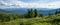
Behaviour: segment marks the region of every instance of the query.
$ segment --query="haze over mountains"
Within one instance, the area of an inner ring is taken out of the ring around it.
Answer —
[[[0,9],[0,14],[1,12],[6,13],[17,14],[26,14],[28,9],[30,8],[6,8],[4,9]],[[37,9],[39,14],[49,15],[47,14],[51,13],[55,13],[56,10],[60,10],[60,8],[56,9],[52,9],[42,8],[34,8]],[[34,9],[33,7],[32,9]]]

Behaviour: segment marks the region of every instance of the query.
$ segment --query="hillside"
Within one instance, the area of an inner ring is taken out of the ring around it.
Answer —
[[[53,15],[49,18],[50,17],[43,17],[31,18],[25,18],[21,19],[20,17],[20,19],[16,19],[8,22],[5,22],[1,23],[0,21],[0,25],[57,25],[55,24],[60,25],[60,22],[58,22],[58,24],[54,22],[53,22],[56,18],[57,20],[60,19],[60,14],[56,14],[58,15]]]
[[[15,10],[16,9],[12,10],[9,10],[10,11],[3,9],[1,9],[0,12],[1,12],[0,17],[0,25],[60,25],[60,11],[58,12],[57,13],[56,10],[59,11],[58,10],[60,9],[56,9],[55,11],[55,8],[54,10],[55,12],[51,14],[50,14],[47,16],[42,15],[42,13],[41,12],[45,13],[46,12],[50,12],[48,13],[53,12],[53,10],[47,10],[49,11],[45,10],[41,10],[43,11],[39,10],[39,11],[41,14],[38,14],[38,11],[37,9],[32,10],[34,9],[32,9],[28,10],[27,14],[22,15],[22,14],[12,14],[12,13],[13,10],[13,13],[18,12],[19,11],[20,13],[20,10],[20,9],[19,9]],[[25,9],[21,9],[22,11],[23,10]],[[4,13],[5,13],[5,14],[4,15]],[[10,13],[10,14],[9,15],[9,13]]]

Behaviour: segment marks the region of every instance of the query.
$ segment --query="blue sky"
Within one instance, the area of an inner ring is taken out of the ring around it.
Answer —
[[[60,0],[21,0],[19,1],[28,2],[51,2],[60,1]]]
[[[60,8],[60,0],[0,0],[0,8],[3,8],[1,7],[6,8]]]
[[[60,1],[60,0],[18,0],[16,1],[28,2],[44,2],[42,3],[47,2],[53,2]],[[12,1],[14,0],[1,0],[7,2]]]

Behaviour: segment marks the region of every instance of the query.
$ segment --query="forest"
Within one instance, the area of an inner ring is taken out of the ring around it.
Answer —
[[[0,13],[0,25],[60,25],[60,11],[56,10],[55,13],[49,13],[48,16],[46,16],[43,14],[39,14],[37,10],[38,9],[28,9],[28,10],[27,14],[14,14],[4,13]]]

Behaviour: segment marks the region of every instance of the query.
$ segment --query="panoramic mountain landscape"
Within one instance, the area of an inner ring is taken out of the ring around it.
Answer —
[[[38,8],[37,9],[36,8],[34,9],[34,8],[32,8],[30,9],[30,8],[13,8],[13,9],[12,8],[4,8],[4,9],[1,8],[0,10],[0,19],[1,21],[0,22],[2,22],[2,23],[0,23],[0,25],[10,25],[11,24],[11,25],[35,25],[35,23],[36,23],[36,25],[55,25],[56,24],[56,25],[60,25],[60,24],[57,24],[60,23],[59,21],[60,21],[60,8],[57,8],[57,9],[47,9],[47,8],[46,9],[43,8],[43,9],[42,8]],[[20,24],[18,22],[20,22]],[[34,14],[34,13],[36,13]],[[56,21],[54,22],[54,21]],[[13,24],[12,23],[13,22]],[[37,22],[37,23],[36,22]],[[52,23],[53,22],[53,23]],[[16,23],[16,24],[15,24]]]
[[[11,14],[27,14],[29,8],[14,8],[12,9],[12,8],[0,9],[0,14],[2,12],[4,13],[5,12],[5,13],[11,13]],[[53,13],[54,14],[56,11],[60,11],[60,8],[57,9],[47,9],[47,8],[46,9],[45,8],[42,9],[42,8],[37,8],[38,14],[44,14],[44,15],[48,15],[49,13]],[[34,10],[34,8],[32,8]],[[36,9],[36,8],[35,9]]]
[[[60,25],[60,0],[0,0],[0,25]]]

